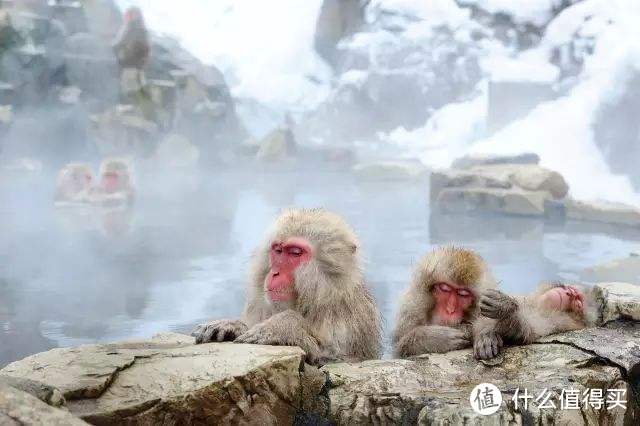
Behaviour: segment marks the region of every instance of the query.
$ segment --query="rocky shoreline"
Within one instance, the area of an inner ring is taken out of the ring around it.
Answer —
[[[304,363],[304,354],[299,348],[218,343],[195,345],[192,337],[173,333],[160,334],[149,340],[54,349],[10,364],[0,371],[0,420],[7,420],[7,424],[147,424],[463,424],[503,425],[512,424],[636,424],[640,417],[640,286],[621,283],[596,283],[601,307],[601,327],[550,336],[533,345],[508,348],[499,358],[490,362],[477,362],[470,350],[424,355],[406,360],[388,359],[326,365],[319,369]],[[615,390],[625,390],[625,407],[596,406],[584,399],[576,409],[561,408],[562,391],[593,392],[594,388],[606,393]],[[502,391],[502,407],[497,413],[485,417],[473,411],[469,402],[470,391],[480,383],[493,383]],[[556,408],[542,408],[534,400],[527,408],[514,404],[513,395],[525,389],[535,396],[547,390]]]

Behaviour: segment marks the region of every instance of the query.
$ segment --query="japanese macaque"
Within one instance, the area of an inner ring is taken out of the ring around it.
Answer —
[[[62,168],[58,174],[56,185],[55,202],[60,202],[83,203],[89,201],[89,197],[93,181],[93,174],[91,169],[88,165],[77,163],[71,163]]]
[[[480,311],[483,316],[496,320],[494,324],[495,331],[506,343],[515,344],[528,344],[548,335],[566,331],[576,330],[595,325],[598,315],[598,310],[595,300],[590,291],[586,287],[578,285],[566,285],[558,283],[542,284],[534,294],[516,298],[494,289],[486,291],[480,298]]]
[[[100,166],[100,173],[101,179],[98,187],[92,191],[92,202],[105,205],[116,205],[129,204],[133,201],[135,194],[133,187],[131,168],[128,162],[122,159],[105,159]]]
[[[251,270],[247,302],[241,320],[219,320],[198,326],[193,333],[197,343],[231,341],[257,344],[299,346],[306,352],[308,363],[323,364],[331,360],[359,360],[377,358],[380,350],[381,328],[378,309],[364,281],[359,259],[359,244],[355,233],[344,220],[337,215],[322,209],[290,209],[281,214],[254,258]]]
[[[426,255],[416,268],[412,282],[402,300],[393,339],[396,355],[402,357],[407,357],[427,353],[441,353],[473,346],[475,358],[483,358],[495,356],[502,346],[502,340],[494,329],[494,320],[480,317],[478,302],[481,294],[486,290],[496,287],[496,283],[486,264],[480,256],[471,250],[453,247],[441,247]]]
[[[143,69],[146,65],[149,59],[150,47],[148,38],[148,34],[141,10],[137,7],[129,7],[124,14],[124,22],[114,42],[113,47],[121,68],[128,68]]]

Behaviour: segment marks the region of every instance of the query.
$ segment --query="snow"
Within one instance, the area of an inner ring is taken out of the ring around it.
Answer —
[[[593,139],[592,125],[600,106],[619,96],[630,73],[640,70],[640,0],[583,0],[564,10],[549,23],[539,47],[523,52],[514,52],[491,39],[484,45],[482,67],[487,79],[555,82],[560,70],[549,62],[551,50],[569,43],[577,36],[594,42],[594,51],[585,48],[585,69],[576,79],[577,84],[562,98],[540,105],[527,116],[488,138],[480,139],[486,114],[486,95],[482,94],[469,101],[449,104],[439,110],[420,128],[410,131],[400,128],[382,137],[390,144],[430,165],[447,166],[456,157],[466,152],[513,153],[532,151],[539,154],[544,165],[562,173],[569,182],[573,197],[591,199],[596,198],[640,204],[640,196],[634,192],[627,178],[612,173]],[[217,66],[224,74],[238,103],[243,118],[257,122],[265,130],[279,121],[286,111],[301,112],[312,110],[330,95],[332,88],[348,85],[358,86],[367,80],[366,71],[350,70],[334,79],[329,69],[313,50],[313,33],[322,0],[274,0],[267,2],[256,0],[191,0],[178,5],[168,0],[118,0],[120,5],[135,4],[141,7],[151,28],[180,38],[184,46],[200,58]],[[474,28],[469,9],[458,6],[454,0],[371,0],[367,15],[371,29],[344,41],[340,47],[368,52],[372,70],[386,65],[375,63],[386,58],[385,52],[402,52],[406,45],[425,45],[437,25],[446,25],[456,30],[456,37],[464,41]],[[544,25],[551,19],[552,11],[560,2],[555,0],[460,0],[460,4],[474,4],[490,12],[503,12],[512,16],[516,22]]]
[[[592,127],[599,107],[615,100],[625,88],[625,84],[633,73],[640,73],[640,33],[635,24],[640,18],[640,7],[633,7],[634,0],[619,0],[609,13],[597,18],[611,20],[611,24],[601,28],[594,52],[585,65],[585,70],[578,85],[564,97],[541,105],[523,119],[515,122],[494,136],[474,143],[471,152],[512,153],[531,151],[540,154],[542,165],[561,172],[570,184],[572,196],[579,199],[601,199],[611,201],[621,201],[640,205],[640,196],[633,189],[627,177],[613,174],[593,139]],[[586,16],[601,11],[604,6],[611,6],[613,2],[594,0],[573,6],[578,10],[557,17],[565,22],[568,16]],[[629,12],[636,13],[634,20],[628,16]],[[555,23],[550,26],[553,31]]]
[[[409,131],[401,127],[380,138],[401,148],[411,156],[417,158],[426,165],[436,168],[444,168],[449,166],[453,160],[463,155],[467,150],[469,143],[476,139],[483,132],[486,114],[487,97],[484,93],[474,99],[466,102],[448,104],[434,113],[424,127]]]
[[[515,22],[522,23],[532,23],[538,26],[542,26],[548,22],[554,8],[559,1],[557,0],[459,0],[462,5],[475,5],[488,12],[493,13],[501,12],[511,16]]]
[[[327,97],[331,74],[328,67],[313,50],[313,39],[316,21],[322,0],[273,0],[269,1],[243,0],[191,0],[180,3],[169,0],[118,0],[119,6],[137,5],[142,9],[149,27],[155,31],[177,37],[186,48],[203,61],[213,64],[221,70],[231,87],[233,96],[242,99],[250,99],[272,110],[279,112],[312,108]]]

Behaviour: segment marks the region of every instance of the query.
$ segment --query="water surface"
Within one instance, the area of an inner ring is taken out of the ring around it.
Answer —
[[[639,233],[591,225],[550,225],[534,219],[472,217],[431,214],[428,202],[428,183],[363,183],[342,172],[301,172],[246,174],[220,172],[210,176],[144,176],[139,179],[139,200],[131,211],[56,210],[51,204],[52,185],[50,176],[30,177],[3,176],[0,182],[0,366],[30,354],[55,347],[147,337],[161,331],[188,331],[197,323],[211,318],[237,317],[242,311],[246,270],[252,252],[267,226],[284,206],[323,206],[344,215],[360,235],[367,278],[383,311],[387,336],[393,325],[397,299],[409,281],[414,264],[431,246],[449,243],[463,244],[479,251],[491,265],[506,291],[526,293],[542,280],[575,279],[584,267],[623,256],[638,247]]]

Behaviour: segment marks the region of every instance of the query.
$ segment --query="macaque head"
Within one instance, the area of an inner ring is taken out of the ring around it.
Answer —
[[[93,181],[93,174],[90,167],[84,164],[73,163],[67,165],[59,172],[57,186],[58,184],[58,189],[66,193],[75,194],[84,190],[88,190],[91,186]]]
[[[565,312],[575,319],[586,326],[593,325],[599,322],[600,310],[599,305],[591,287],[585,285],[577,284],[566,285],[561,283],[542,283],[535,294],[535,300],[539,306],[545,309],[553,311]]]
[[[131,186],[131,178],[129,165],[125,160],[115,159],[106,159],[101,165],[101,189],[108,193],[113,193],[128,190]]]
[[[453,282],[439,282],[434,285],[432,290],[435,303],[433,315],[445,324],[453,325],[461,323],[466,313],[476,300],[476,294],[470,289],[463,285],[459,285]]]
[[[124,21],[127,25],[128,24],[132,22],[140,23],[144,24],[144,20],[142,12],[140,8],[138,7],[132,6],[127,9],[124,14]]]
[[[356,251],[358,243],[354,233],[339,216],[321,209],[291,209],[286,211],[277,219],[274,230],[267,241],[261,280],[266,299],[270,303],[303,304],[308,300],[317,301],[319,297],[331,298],[334,294],[346,290],[340,286],[341,279],[361,273],[357,260]]]
[[[480,256],[470,250],[454,247],[442,247],[431,252],[425,257],[417,271],[414,283],[426,290],[426,309],[432,323],[442,325],[456,325],[470,319],[476,315],[478,295],[484,290],[495,286],[495,282],[491,276],[485,263]]]
[[[581,289],[570,285],[561,285],[545,291],[540,297],[540,302],[547,308],[554,310],[569,312],[571,311],[580,314],[584,314],[585,304],[585,297]]]

